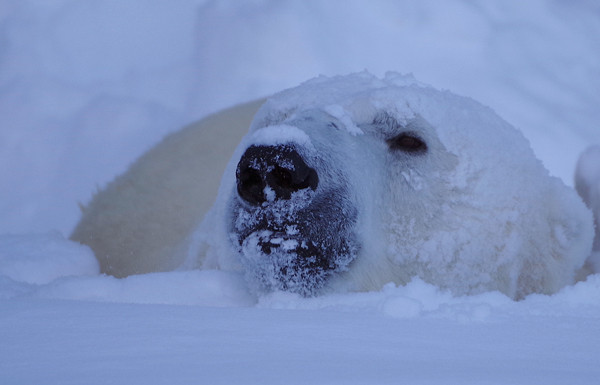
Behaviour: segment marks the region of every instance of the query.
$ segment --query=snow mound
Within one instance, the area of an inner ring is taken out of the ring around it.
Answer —
[[[99,271],[98,263],[92,251],[86,246],[66,240],[61,234],[54,232],[40,235],[0,235],[0,275],[17,282],[32,284],[46,284],[62,277],[86,275],[97,275]]]
[[[73,301],[142,304],[182,305],[239,308],[252,307],[259,309],[279,309],[309,311],[330,311],[348,313],[378,314],[394,319],[414,319],[421,318],[444,319],[462,323],[486,322],[507,317],[532,315],[541,316],[594,316],[600,313],[600,275],[590,276],[587,281],[566,287],[554,295],[531,295],[518,303],[498,292],[491,292],[469,296],[458,296],[417,279],[404,286],[389,284],[379,291],[358,293],[350,292],[327,294],[318,297],[306,298],[296,294],[278,291],[258,296],[250,294],[242,274],[213,270],[197,271],[179,271],[138,275],[120,279],[99,274],[96,262],[88,248],[67,240],[56,234],[45,235],[5,236],[0,237],[0,299],[57,299]]]
[[[238,274],[219,271],[181,271],[130,276],[124,279],[99,274],[99,265],[91,250],[86,246],[67,240],[58,233],[50,233],[39,235],[0,235],[0,298],[37,298],[94,301],[124,303],[142,303],[217,306],[250,306],[257,300],[249,295],[243,279]]]

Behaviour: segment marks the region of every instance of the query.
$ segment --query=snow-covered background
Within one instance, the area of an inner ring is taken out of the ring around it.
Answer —
[[[496,293],[457,299],[418,280],[401,288],[389,286],[376,293],[336,295],[308,300],[278,293],[258,300],[249,296],[238,276],[222,272],[176,272],[117,279],[99,275],[89,250],[64,240],[79,218],[78,205],[169,132],[220,108],[266,95],[320,74],[335,75],[366,69],[380,77],[388,70],[413,74],[420,81],[473,98],[489,106],[522,131],[549,170],[570,185],[577,156],[588,144],[600,143],[600,5],[596,0],[395,1],[185,0],[0,0],[0,323],[0,383],[304,383],[598,383],[600,379],[600,280],[597,276],[552,296],[531,296],[517,304]]]

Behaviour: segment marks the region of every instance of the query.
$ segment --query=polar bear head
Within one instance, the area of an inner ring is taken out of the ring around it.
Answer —
[[[259,290],[283,290],[309,295],[339,288],[355,290],[377,289],[388,282],[406,283],[415,276],[459,294],[498,290],[516,299],[532,292],[552,292],[570,282],[590,252],[592,235],[591,216],[574,192],[555,178],[549,176],[521,134],[491,111],[470,99],[437,90],[416,82],[412,77],[390,74],[381,80],[365,72],[341,77],[320,77],[271,97],[257,113],[249,132],[237,148],[225,174],[215,206],[204,223],[210,246],[205,266],[244,270],[249,283]]]

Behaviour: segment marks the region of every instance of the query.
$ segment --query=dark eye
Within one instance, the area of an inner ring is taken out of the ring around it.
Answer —
[[[425,153],[427,150],[427,146],[425,142],[415,134],[406,132],[400,134],[397,136],[387,140],[388,146],[393,150],[399,150],[404,152],[413,153]]]

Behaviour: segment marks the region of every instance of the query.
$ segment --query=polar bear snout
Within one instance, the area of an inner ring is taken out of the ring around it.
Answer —
[[[281,200],[289,200],[293,193],[310,188],[315,191],[319,182],[317,171],[306,164],[303,158],[293,146],[288,144],[273,146],[250,146],[242,156],[237,166],[236,175],[237,192],[244,201],[253,205],[259,205],[268,201]]]
[[[264,144],[262,139],[243,150],[235,171],[236,183],[228,204],[229,234],[232,247],[245,271],[250,286],[260,291],[283,290],[309,296],[319,293],[326,285],[332,275],[347,270],[349,265],[355,258],[360,247],[354,232],[358,214],[358,210],[342,170],[337,170],[332,160],[309,145],[295,141]]]

